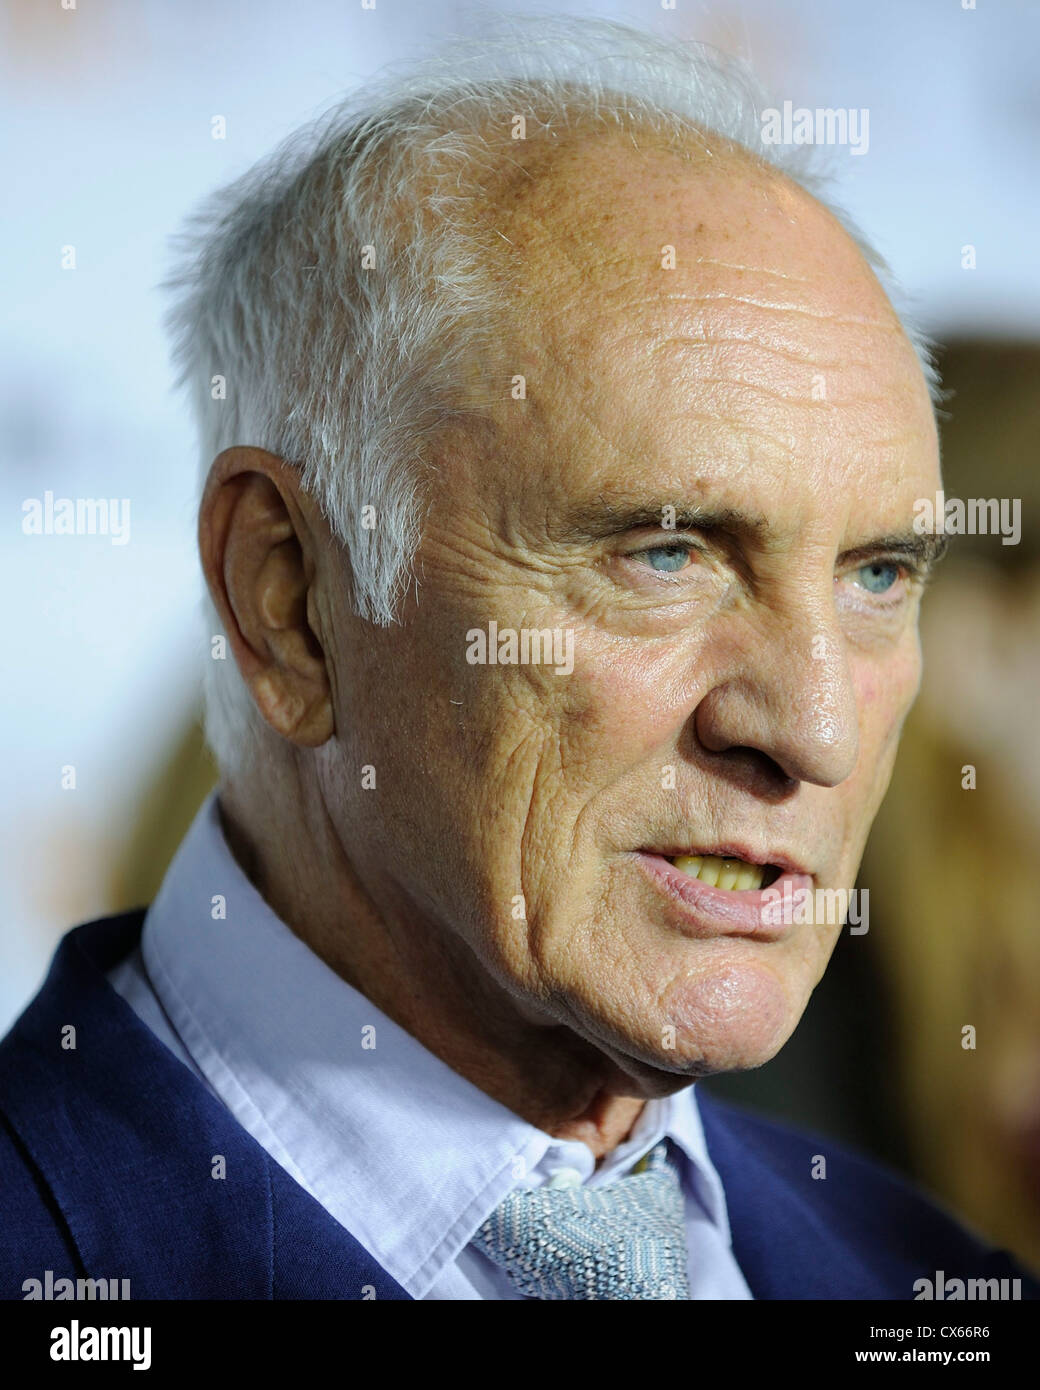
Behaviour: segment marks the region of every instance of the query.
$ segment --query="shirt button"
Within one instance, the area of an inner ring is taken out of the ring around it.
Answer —
[[[560,1168],[550,1179],[546,1186],[554,1189],[578,1187],[582,1185],[582,1174],[574,1168]]]

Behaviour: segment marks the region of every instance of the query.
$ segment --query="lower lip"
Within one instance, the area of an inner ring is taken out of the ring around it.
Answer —
[[[808,875],[785,872],[765,889],[740,891],[721,889],[683,873],[662,856],[640,850],[634,856],[650,879],[681,909],[683,928],[689,935],[708,937],[723,935],[752,937],[764,941],[778,940],[791,931],[791,923],[763,921],[764,908],[777,901],[776,892],[787,896],[803,889],[811,892],[812,878]]]

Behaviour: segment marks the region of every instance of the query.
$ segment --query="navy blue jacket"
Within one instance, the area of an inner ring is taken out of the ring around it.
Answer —
[[[148,1029],[104,977],[139,942],[143,911],[78,927],[63,938],[41,990],[0,1045],[0,1298],[22,1299],[25,1280],[60,1278],[129,1279],[132,1299],[409,1299],[408,1295],[356,1240],[283,1170]],[[1005,1255],[989,1250],[901,1180],[828,1141],[789,1130],[703,1095],[700,1106],[709,1152],[724,1182],[737,1260],[756,1299],[913,1299],[918,1278],[1022,1278],[1022,1298],[1040,1298],[1040,1286]],[[815,1154],[827,1156],[826,1179],[811,1178]],[[75,1048],[62,1048],[63,1028],[75,1026]],[[225,1158],[226,1177],[211,1177],[216,1155]]]

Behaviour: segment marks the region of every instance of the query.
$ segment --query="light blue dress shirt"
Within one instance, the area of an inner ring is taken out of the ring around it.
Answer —
[[[109,981],[164,1044],[210,1089],[260,1145],[416,1299],[519,1299],[506,1275],[470,1244],[473,1234],[510,1190],[554,1180],[600,1186],[624,1173],[666,1136],[679,1150],[686,1213],[691,1293],[696,1299],[747,1299],[752,1297],[732,1252],[723,1185],[709,1158],[692,1084],[673,1097],[648,1101],[630,1136],[596,1168],[594,1154],[582,1141],[560,1141],[524,1121],[450,1068],[338,976],[277,917],[240,868],[224,839],[215,792],[199,812],[146,916],[140,948],[108,975]]]

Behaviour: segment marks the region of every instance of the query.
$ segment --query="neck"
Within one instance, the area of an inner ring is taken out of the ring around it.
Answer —
[[[285,924],[338,975],[450,1067],[515,1114],[553,1137],[583,1141],[599,1161],[629,1135],[645,1104],[632,1078],[601,1052],[564,1025],[519,1004],[497,984],[463,940],[425,920],[418,924],[377,908],[362,885],[317,796],[296,770],[283,776],[280,790],[267,777],[262,791],[229,781],[220,794],[221,818],[230,849],[253,884]],[[252,808],[291,805],[292,815],[257,817]]]

